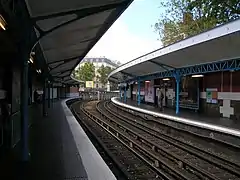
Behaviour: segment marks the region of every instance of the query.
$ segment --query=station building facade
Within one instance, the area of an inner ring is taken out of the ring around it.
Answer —
[[[76,68],[76,69],[81,67],[82,66],[86,63],[92,63],[94,65],[95,69],[95,76],[93,80],[94,82],[94,88],[100,88],[107,89],[110,84],[108,83],[105,85],[101,84],[98,79],[97,77],[101,75],[98,73],[98,69],[102,66],[107,67],[109,67],[113,69],[117,68],[120,65],[119,62],[116,62],[116,63],[107,58],[103,57],[87,57],[85,58],[81,61],[81,62]]]

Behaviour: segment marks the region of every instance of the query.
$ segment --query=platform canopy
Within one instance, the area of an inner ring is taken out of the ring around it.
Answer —
[[[190,37],[176,43],[154,51],[142,56],[135,59],[119,67],[112,72],[108,77],[110,81],[118,82],[122,82],[140,76],[145,76],[156,73],[161,72],[172,70],[179,68],[187,67],[202,64],[212,63],[227,60],[233,59],[240,58],[240,19],[233,21],[197,35],[192,37]]]
[[[69,79],[72,71],[76,66],[79,63],[102,36],[133,0],[25,0],[32,21],[44,56],[49,68],[50,73],[54,78],[59,80],[63,83],[73,81]]]

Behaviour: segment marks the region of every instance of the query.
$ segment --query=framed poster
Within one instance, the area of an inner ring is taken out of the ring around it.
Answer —
[[[149,81],[145,82],[145,101],[148,102],[154,103],[154,81],[152,80],[153,81]]]
[[[207,88],[206,91],[206,102],[209,103],[216,104],[218,101],[218,92],[216,88]]]

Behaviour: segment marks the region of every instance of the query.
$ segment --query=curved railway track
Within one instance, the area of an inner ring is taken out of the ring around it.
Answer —
[[[81,125],[85,127],[90,133],[89,135],[94,137],[98,139],[100,146],[104,149],[104,153],[110,157],[110,162],[106,162],[117,178],[118,179],[143,180],[147,179],[151,180],[158,179],[166,179],[162,178],[141,160],[138,156],[138,154],[132,151],[128,147],[124,142],[119,141],[117,136],[108,129],[100,120],[101,114],[97,112],[96,105],[97,101],[93,101],[88,103],[75,104],[75,106],[72,105],[72,110],[78,118]],[[103,159],[106,161],[105,155],[102,155]],[[115,163],[115,168],[111,167]],[[104,154],[100,152],[101,155]],[[106,159],[109,160],[109,158]]]
[[[132,168],[131,172],[135,173],[133,177],[139,179],[192,179],[240,179],[240,168],[239,164],[230,161],[222,157],[219,157],[215,154],[209,152],[202,149],[186,143],[178,139],[163,133],[156,128],[140,121],[128,114],[121,111],[121,113],[112,105],[105,101],[106,102],[90,102],[81,107],[81,111],[88,117],[88,120],[96,125],[106,132],[115,139],[115,142],[105,142],[108,144],[113,144],[117,142],[124,146],[127,153],[133,153],[141,164],[141,171],[151,172],[155,175],[152,177],[144,177],[144,172],[142,177],[138,175],[142,173],[137,172],[138,167]],[[123,150],[122,152],[123,157],[129,155],[124,155]],[[146,176],[149,176],[148,172]],[[133,162],[133,164],[137,162]],[[124,168],[124,166],[120,168]]]
[[[103,109],[107,111],[111,116],[125,123],[124,125],[130,124],[132,125],[131,129],[133,130],[133,126],[146,132],[145,137],[151,135],[149,139],[153,139],[152,141],[159,145],[160,143],[160,150],[167,152],[173,157],[174,154],[180,156],[176,159],[176,162],[180,162],[180,166],[185,166],[186,169],[188,165],[188,169],[194,168],[193,171],[200,173],[202,172],[204,175],[210,179],[240,179],[240,164],[230,161],[226,158],[220,157],[215,154],[189,144],[185,142],[168,135],[158,130],[157,128],[150,126],[146,123],[141,122],[136,120],[138,118],[131,118],[122,112],[118,112],[111,106],[110,108],[106,101]],[[185,161],[181,161],[182,158]],[[198,167],[194,167],[194,163],[196,166]],[[162,148],[165,147],[165,149]]]
[[[176,136],[173,138],[178,138],[178,141],[181,141],[185,143],[196,147],[197,148],[201,149],[203,151],[207,151],[210,153],[215,154],[217,157],[225,159],[229,159],[237,164],[240,164],[240,155],[239,153],[240,147],[237,142],[234,144],[223,141],[196,133],[191,131],[187,129],[183,129],[174,125],[164,122],[164,119],[159,120],[159,118],[155,118],[150,116],[147,116],[143,114],[141,116],[138,112],[122,107],[121,107],[111,102],[109,104],[112,112],[118,113],[124,117],[131,120],[135,120],[143,124],[150,126],[156,130],[160,132],[165,135],[172,136]],[[228,151],[224,150],[228,149]]]
[[[118,114],[118,117],[131,123],[132,122],[139,125],[144,130],[148,130],[152,131],[149,133],[157,133],[158,138],[164,138],[164,140],[169,141],[177,142],[187,147],[187,148],[190,152],[195,151],[201,158],[205,158],[205,155],[201,155],[204,151],[204,153],[220,160],[222,161],[218,164],[227,164],[227,169],[229,169],[233,167],[239,167],[240,165],[239,154],[240,156],[240,149],[235,147],[233,147],[234,151],[230,151],[231,145],[229,148],[229,143],[225,145],[224,150],[220,147],[214,147],[218,149],[212,149],[208,146],[212,144],[212,143],[206,142],[205,138],[199,137],[197,136],[191,137],[192,134],[192,133],[183,131],[189,135],[186,136],[182,135],[180,130],[178,134],[174,133],[166,133],[165,129],[161,129],[161,125],[159,122],[158,124],[149,120],[144,119],[141,117],[137,117],[135,116],[131,113],[123,110],[119,113],[119,107],[111,102],[107,102],[105,107],[108,112],[112,114]],[[222,154],[225,149],[225,153],[226,153],[226,148],[229,152],[227,153],[233,156],[231,158],[225,154]],[[198,140],[197,142],[189,141],[190,136],[194,141]],[[222,147],[225,143],[220,143]],[[232,155],[236,152],[235,156]],[[206,143],[206,146],[202,145]],[[219,152],[213,152],[217,150]],[[174,127],[170,127],[168,128],[172,128]]]

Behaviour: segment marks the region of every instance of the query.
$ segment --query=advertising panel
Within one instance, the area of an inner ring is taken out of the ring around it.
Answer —
[[[213,88],[207,88],[206,91],[206,102],[209,103],[216,104],[218,101],[218,93],[217,89]]]
[[[145,101],[148,102],[154,103],[154,81],[153,80],[151,81],[145,81]]]
[[[94,85],[93,81],[86,81],[86,88],[93,88],[94,86]]]

